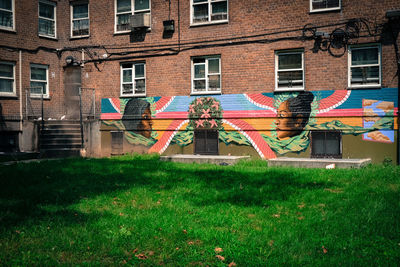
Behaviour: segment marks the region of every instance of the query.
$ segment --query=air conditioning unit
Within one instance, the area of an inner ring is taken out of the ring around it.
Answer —
[[[130,16],[130,26],[131,30],[144,29],[150,28],[151,21],[150,17],[150,13],[139,13]]]

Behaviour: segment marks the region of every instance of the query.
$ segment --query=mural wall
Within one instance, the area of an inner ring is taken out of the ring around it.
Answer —
[[[398,105],[397,100],[397,88],[385,88],[381,89],[320,91],[280,93],[236,94],[226,95],[190,96],[155,97],[139,98],[102,98],[101,115],[103,131],[114,129],[124,131],[124,137],[129,144],[144,146],[149,153],[156,152],[162,154],[170,145],[187,146],[193,143],[194,129],[215,129],[219,131],[219,141],[229,146],[249,146],[256,150],[259,156],[264,159],[270,159],[290,153],[303,153],[310,145],[310,131],[341,131],[342,135],[350,135],[359,136],[362,142],[395,143],[394,131],[397,127],[395,117]]]

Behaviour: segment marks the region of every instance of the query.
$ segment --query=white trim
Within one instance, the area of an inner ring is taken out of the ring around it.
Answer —
[[[200,56],[192,57],[191,60],[191,95],[195,95],[214,94],[221,94],[222,88],[222,81],[221,60],[221,56],[219,55],[213,55],[211,56]],[[205,74],[204,78],[195,78],[195,71],[194,67],[195,65],[194,60],[196,59],[203,59],[206,61],[204,62],[205,68]],[[211,75],[219,75],[219,86],[218,90],[210,90],[209,85],[209,76],[213,76]],[[210,74],[208,69],[209,61],[209,60],[213,60],[218,59],[218,64],[219,72]],[[205,89],[206,90],[202,91],[195,90],[195,83],[193,83],[197,80],[205,80]]]
[[[86,3],[74,4],[74,2],[70,2],[70,37],[73,38],[79,38],[86,37],[90,36],[90,11],[89,2]],[[74,26],[73,22],[76,21],[81,20],[85,20],[87,19],[88,21],[88,34],[86,35],[80,35],[74,36],[73,33],[73,26]],[[83,5],[81,4],[86,4],[88,8],[88,14],[87,18],[83,18],[75,19],[73,18],[73,14],[74,6],[79,5]]]
[[[341,0],[339,0],[339,5],[338,7],[326,8],[313,9],[313,8],[312,4],[313,0],[310,0],[310,13],[326,12],[338,10],[341,10]],[[328,1],[326,0],[321,0],[321,2],[324,1]]]
[[[57,7],[56,3],[49,1],[43,0],[39,0],[38,3],[38,34],[39,36],[48,38],[57,39]],[[40,33],[39,30],[39,21],[40,19],[54,22],[54,36]],[[45,17],[41,17],[40,14],[40,6],[41,2],[42,4],[53,5],[54,19],[50,19]]]
[[[10,12],[12,13],[12,27],[9,27],[0,25],[0,29],[4,30],[11,31],[15,32],[15,0],[11,0],[11,10],[6,9],[2,9],[0,8],[1,11]]]
[[[205,25],[218,24],[225,23],[229,22],[229,1],[227,0],[206,0],[202,3],[194,3],[193,0],[190,0],[190,26],[198,26]],[[227,7],[227,11],[226,14],[227,18],[225,19],[212,21],[211,19],[212,9],[212,3],[216,3],[217,2],[226,2]],[[203,4],[207,4],[208,6],[208,21],[202,22],[194,22],[194,6],[196,5],[200,5]]]
[[[362,45],[350,46],[348,50],[348,88],[352,89],[361,88],[380,88],[382,84],[382,52],[381,45],[379,44],[364,44],[366,45]],[[380,77],[376,78],[372,78],[369,80],[374,80],[378,79],[378,83],[373,83],[357,85],[358,84],[352,84],[351,79],[351,69],[354,68],[361,68],[364,67],[377,67],[379,68],[378,72]],[[354,50],[363,49],[367,49],[370,48],[377,48],[378,50],[378,63],[376,64],[367,64],[352,66],[352,51]]]
[[[149,9],[140,10],[136,11],[135,6],[135,0],[131,0],[131,9],[132,10],[119,13],[117,11],[117,1],[119,0],[114,0],[114,34],[127,33],[131,32],[131,29],[120,31],[117,30],[117,21],[118,23],[117,15],[121,15],[128,14],[134,15],[136,13],[149,13],[150,15],[150,23],[151,21],[151,0],[148,0],[149,4]]]
[[[304,52],[305,51],[301,50],[296,49],[298,50],[284,51],[275,51],[275,91],[301,91],[305,90],[305,71],[304,56]],[[302,86],[286,87],[279,87],[278,84],[278,72],[290,72],[292,71],[302,71],[302,80],[295,80],[295,82],[302,82]],[[290,54],[301,54],[301,68],[291,69],[278,70],[279,66],[279,56],[282,55],[287,55]]]
[[[131,97],[133,96],[138,97],[142,97],[146,96],[147,89],[146,68],[146,63],[142,61],[138,61],[140,62],[131,62],[121,63],[120,66],[120,97]],[[143,93],[135,93],[136,85],[136,80],[143,80],[143,78],[145,82],[145,86],[144,88],[145,92]],[[123,70],[131,70],[132,74],[132,81],[130,82],[123,82]],[[136,78],[135,67],[137,65],[143,65],[144,67],[144,76],[139,78]],[[132,93],[128,94],[123,94],[123,85],[125,84],[132,84]],[[129,64],[132,66],[129,68],[123,68],[124,63],[125,64]]]
[[[0,90],[0,96],[6,96],[13,97],[17,96],[16,91],[15,71],[16,64],[14,62],[0,61],[0,64],[9,65],[10,65],[14,68],[12,68],[13,73],[13,77],[0,77],[0,79],[7,80],[11,80],[13,81],[13,85],[12,92],[1,92]]]
[[[30,64],[30,83],[33,82],[46,82],[46,92],[47,93],[43,94],[43,98],[49,98],[49,67],[48,65],[38,64]],[[42,80],[32,80],[32,67],[41,68],[46,70],[46,81]],[[42,94],[37,94],[30,92],[30,96],[33,98],[40,98]]]

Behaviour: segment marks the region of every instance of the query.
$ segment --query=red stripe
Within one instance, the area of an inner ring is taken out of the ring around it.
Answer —
[[[238,111],[224,111],[223,114],[223,118],[227,119],[234,118],[265,118],[276,117],[276,115],[273,111],[269,110],[240,110]],[[155,115],[156,118],[173,119],[187,119],[188,117],[188,112],[161,112]]]
[[[241,129],[250,137],[266,159],[276,158],[275,154],[271,149],[268,144],[263,138],[258,131],[255,130],[251,125],[246,122],[242,120],[235,119],[231,119],[227,121],[229,122]]]
[[[167,143],[169,139],[173,134],[176,129],[177,131],[177,129],[182,122],[182,120],[174,120],[167,128],[167,129],[163,134],[159,140],[149,149],[149,153],[155,152],[160,153],[160,152],[162,149]]]
[[[333,94],[326,98],[320,100],[319,105],[319,110],[323,110],[331,107],[337,104],[345,98],[348,92],[348,90],[335,90]]]
[[[162,97],[156,102],[155,106],[156,104],[156,111],[158,111],[162,109],[167,103],[168,105],[168,103],[172,97]]]
[[[268,97],[258,93],[259,94],[248,94],[247,96],[256,103],[262,105],[267,106],[273,108],[274,108],[274,99],[272,97]]]
[[[103,120],[112,120],[110,119],[116,120],[120,120],[122,117],[123,116],[119,113],[102,113],[100,119]]]

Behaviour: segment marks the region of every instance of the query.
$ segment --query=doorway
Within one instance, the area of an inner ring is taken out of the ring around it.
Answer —
[[[211,155],[218,155],[219,151],[218,146],[219,148],[219,135],[217,130],[196,130],[194,133],[194,153],[196,154]]]
[[[64,68],[64,86],[65,86],[64,90],[65,98],[64,107],[66,118],[71,119],[79,119],[79,113],[80,109],[79,102],[79,89],[81,86],[81,66],[69,66]]]

